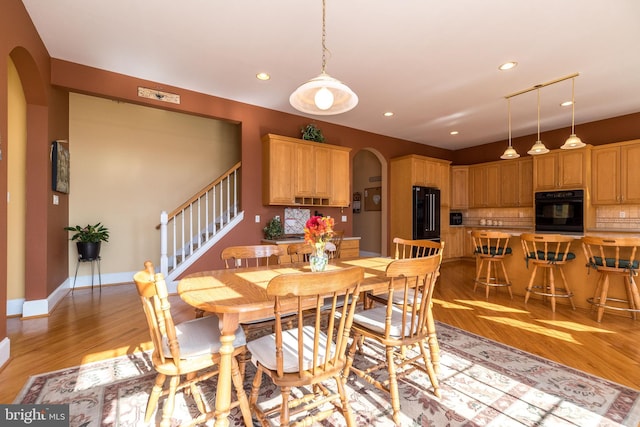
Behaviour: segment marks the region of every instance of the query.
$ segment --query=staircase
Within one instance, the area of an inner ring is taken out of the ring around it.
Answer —
[[[198,192],[179,207],[170,213],[162,211],[159,225],[161,242],[160,270],[168,282],[172,282],[200,257],[204,253],[214,246],[217,242],[238,224],[242,221],[244,215],[239,209],[239,183],[241,162],[240,161],[221,176]]]

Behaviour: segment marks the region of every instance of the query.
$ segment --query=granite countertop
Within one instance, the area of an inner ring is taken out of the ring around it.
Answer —
[[[262,242],[269,244],[285,244],[304,243],[304,236],[299,236],[293,235],[291,236],[286,236],[282,238],[275,240],[263,239]],[[362,237],[348,237],[344,236],[343,240],[360,240]]]

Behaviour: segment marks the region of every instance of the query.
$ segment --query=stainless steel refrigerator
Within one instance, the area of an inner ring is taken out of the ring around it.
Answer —
[[[413,239],[426,239],[436,241],[440,241],[440,190],[436,188],[417,186],[413,186]]]

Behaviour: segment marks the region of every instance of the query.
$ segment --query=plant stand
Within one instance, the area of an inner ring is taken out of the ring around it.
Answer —
[[[84,258],[80,255],[78,255],[78,259],[77,261],[72,290],[72,294],[75,289],[76,280],[79,267],[81,263],[89,262],[91,266],[91,286],[92,292],[94,285],[94,263],[97,263],[99,287],[101,293],[101,281],[100,262],[101,258],[99,255],[95,258],[87,259],[89,258]]]

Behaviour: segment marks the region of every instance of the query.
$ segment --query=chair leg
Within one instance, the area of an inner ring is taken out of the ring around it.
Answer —
[[[145,424],[148,424],[154,411],[156,410],[159,398],[162,393],[164,384],[166,377],[164,374],[158,374],[155,379],[155,383],[149,396],[145,413]]]
[[[476,258],[476,276],[475,278],[473,291],[475,292],[478,284],[480,280],[480,277],[482,273],[483,269],[484,259],[482,258]]]
[[[552,295],[550,296],[552,312],[555,313],[556,309],[556,300],[555,293],[556,295],[555,282],[554,272],[553,268],[549,268],[549,293]]]
[[[525,298],[524,303],[527,304],[528,300],[530,297],[532,288],[533,288],[534,283],[538,267],[537,265],[538,264],[534,265],[530,280],[526,290]]]
[[[599,301],[599,305],[597,311],[597,322],[600,323],[602,319],[604,312],[604,306],[606,303],[609,284],[609,275],[605,273],[603,280],[601,292]]]
[[[168,395],[164,403],[163,408],[162,420],[159,427],[171,427],[171,418],[174,410],[175,402],[175,396],[180,380],[180,376],[177,375],[170,378],[170,386]]]
[[[335,381],[336,379],[336,384],[340,397],[342,408],[342,413],[345,419],[347,427],[351,427],[355,426],[355,421],[352,412],[350,408],[348,399],[342,378],[338,376],[334,377]]]
[[[504,261],[501,259],[499,262],[501,266],[504,276],[505,282],[507,285],[507,289],[509,293],[511,299],[513,299],[513,295],[511,287],[511,283],[509,279]]]
[[[252,383],[252,387],[249,400],[250,408],[256,412],[258,418],[262,423],[263,417],[257,406],[257,401],[261,385],[262,379],[263,374],[261,366],[258,366],[255,376]]]
[[[629,307],[631,310],[631,316],[633,320],[636,320],[636,312],[640,307],[640,295],[638,295],[638,290],[632,276],[628,275],[624,275],[624,279]]]
[[[281,395],[282,401],[280,415],[280,426],[287,427],[289,426],[289,420],[290,416],[289,409],[289,402],[291,391],[290,387],[283,386],[281,389]]]
[[[571,305],[573,310],[577,309],[576,308],[573,300],[572,293],[572,292],[566,279],[566,277],[564,271],[562,267],[558,267],[559,270],[562,278],[564,288],[568,296]]]
[[[419,345],[423,358],[424,364],[431,383],[434,388],[434,393],[436,397],[440,398],[441,396],[440,391],[439,382],[432,363],[427,354],[424,342],[420,341]]]
[[[428,311],[427,318],[428,340],[428,344],[430,352],[430,358],[432,362],[436,375],[440,374],[440,352],[432,309],[431,310],[431,306]]]
[[[490,286],[487,284],[491,283],[491,277],[492,261],[488,260],[490,261],[487,261],[487,272],[485,286],[485,294],[487,300],[489,297],[489,292]]]
[[[387,346],[386,351],[387,367],[389,375],[388,382],[389,380],[389,391],[391,400],[391,404],[393,412],[393,417],[394,423],[398,426],[400,426],[400,406],[399,391],[397,383],[397,378],[396,367],[394,361],[394,348],[391,346]]]

